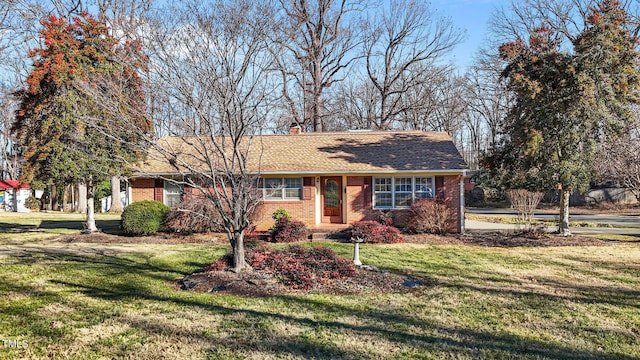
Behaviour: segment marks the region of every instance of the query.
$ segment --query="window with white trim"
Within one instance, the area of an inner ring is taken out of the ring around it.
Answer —
[[[302,197],[302,190],[303,178],[264,178],[259,182],[263,192],[263,198],[266,200],[300,200]]]
[[[172,207],[176,205],[181,202],[182,198],[183,191],[182,187],[176,184],[166,180],[164,182],[164,202],[166,206]]]
[[[434,190],[434,177],[408,177],[374,177],[373,196],[373,200],[374,208],[408,208],[416,200],[433,198]]]

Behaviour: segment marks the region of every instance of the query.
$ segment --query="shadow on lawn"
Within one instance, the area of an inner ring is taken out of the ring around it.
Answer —
[[[42,220],[39,225],[28,224],[30,225],[0,222],[0,232],[5,233],[19,233],[38,232],[40,231],[47,232],[58,229],[65,230],[76,230],[81,231],[85,228],[85,224],[84,220]],[[104,233],[115,235],[121,235],[122,233],[119,220],[96,220],[96,226]]]
[[[47,296],[50,302],[64,303],[98,324],[113,315],[109,311],[86,302],[75,302],[58,294],[69,292],[78,292],[93,298],[117,302],[114,306],[146,300],[177,305],[181,308],[197,308],[213,314],[221,314],[229,324],[221,331],[206,332],[200,327],[179,326],[161,317],[146,318],[140,315],[127,313],[119,314],[116,320],[149,334],[165,335],[170,333],[173,341],[188,344],[195,339],[200,339],[209,344],[211,357],[227,352],[256,350],[282,356],[297,356],[321,358],[360,358],[381,355],[357,350],[374,344],[346,348],[362,339],[382,338],[398,347],[399,354],[388,353],[388,356],[421,356],[412,352],[421,349],[435,356],[452,357],[464,356],[473,357],[517,358],[523,356],[548,359],[596,358],[601,359],[631,359],[635,357],[599,352],[591,352],[512,334],[478,330],[414,316],[405,309],[388,310],[340,304],[339,299],[332,297],[333,301],[306,296],[278,296],[257,299],[253,301],[279,304],[266,310],[255,310],[256,306],[239,301],[236,305],[219,304],[226,299],[215,295],[199,295],[178,291],[160,291],[147,285],[151,281],[174,282],[181,273],[171,266],[158,266],[149,264],[149,258],[143,255],[133,259],[105,253],[103,249],[81,249],[87,254],[43,247],[33,247],[23,255],[14,257],[17,263],[29,264],[51,260],[54,264],[67,263],[78,266],[78,274],[71,280],[50,279],[50,283],[62,286],[63,290],[43,292],[32,286],[13,284],[0,276],[0,289],[37,296]],[[38,311],[25,305],[14,304],[7,308],[12,316],[25,316],[21,321],[40,323]],[[591,301],[614,304],[595,294],[596,288],[583,289],[591,298],[574,299],[559,297],[549,297],[554,300]],[[483,293],[502,292],[488,287],[443,283],[439,286],[459,287]],[[279,331],[271,326],[274,320],[304,329],[300,332],[290,332],[285,328]],[[64,330],[43,329],[36,334],[57,338],[64,336]],[[466,281],[478,283],[490,282],[489,273],[478,273],[476,278]],[[345,348],[341,347],[341,341],[329,338],[326,329],[347,339]],[[547,294],[513,292],[519,297],[548,298]],[[640,296],[637,292],[620,294],[628,300],[620,305],[633,306],[631,297]],[[124,348],[114,347],[115,357],[132,355]],[[279,308],[300,309],[290,314],[278,312]],[[578,323],[575,329],[564,329],[578,335],[583,330]],[[330,314],[330,320],[323,320],[315,314]],[[343,319],[358,319],[355,324]]]
[[[472,357],[486,356],[495,357],[517,357],[525,355],[549,359],[593,358],[604,359],[633,359],[628,357],[597,352],[582,351],[568,346],[552,345],[546,342],[510,334],[476,330],[419,318],[401,310],[379,310],[369,307],[364,309],[304,296],[278,296],[254,300],[282,302],[286,308],[302,309],[295,315],[279,313],[277,307],[272,311],[259,310],[216,304],[219,299],[211,294],[211,301],[201,300],[202,296],[177,291],[168,293],[155,291],[135,282],[123,281],[112,282],[110,286],[99,286],[96,281],[83,281],[81,276],[77,281],[51,280],[51,282],[80,292],[84,295],[109,301],[126,302],[143,300],[170,303],[183,307],[193,307],[228,317],[230,324],[224,336],[210,335],[198,328],[191,329],[165,322],[161,318],[147,319],[140,316],[122,316],[118,318],[133,327],[149,333],[172,334],[176,341],[188,342],[192,339],[200,338],[211,344],[212,354],[223,349],[230,351],[241,351],[256,350],[275,354],[311,357],[358,358],[368,355],[354,350],[340,348],[339,343],[323,337],[325,328],[349,338],[349,342],[357,342],[359,337],[368,339],[383,338],[400,349],[423,349],[428,352],[450,356],[466,355]],[[103,269],[103,274],[114,280],[113,274],[129,274],[165,281],[175,281],[177,273],[174,269],[154,266],[114,256],[93,256],[50,254],[52,258]],[[308,329],[301,334],[293,335],[284,332],[275,333],[271,325],[274,320]],[[481,286],[457,285],[473,291],[486,292],[494,291]],[[316,315],[305,314],[331,314],[330,318],[339,320],[318,320]],[[540,294],[518,292],[518,296],[540,297]],[[338,319],[358,319],[357,325]],[[567,330],[578,334],[582,329]]]
[[[565,346],[551,345],[547,342],[539,341],[510,334],[499,334],[419,319],[406,313],[387,312],[369,309],[360,310],[334,303],[320,302],[304,296],[274,296],[289,307],[310,309],[300,314],[323,312],[332,314],[332,318],[357,318],[362,325],[357,325],[337,320],[317,320],[312,317],[286,315],[281,313],[231,307],[202,302],[187,298],[146,294],[137,291],[132,293],[130,287],[108,289],[97,286],[66,282],[56,282],[62,285],[78,288],[88,296],[111,300],[144,299],[161,302],[169,302],[181,306],[192,307],[232,317],[231,328],[226,329],[235,341],[227,341],[227,337],[203,336],[201,329],[187,330],[183,327],[137,317],[129,320],[129,325],[154,333],[169,333],[185,340],[201,337],[208,342],[215,344],[214,348],[224,347],[232,351],[260,350],[264,352],[322,358],[360,358],[368,354],[341,348],[335,343],[321,337],[325,328],[352,339],[348,342],[357,342],[359,337],[368,340],[382,337],[402,350],[404,346],[410,347],[408,355],[417,349],[447,357],[465,355],[472,357],[483,357],[510,358],[526,356],[548,359],[581,359],[586,358],[609,359],[633,359],[634,357],[584,351]],[[282,333],[275,334],[269,325],[275,320],[312,330],[313,336],[294,336]],[[247,339],[233,335],[248,334]]]

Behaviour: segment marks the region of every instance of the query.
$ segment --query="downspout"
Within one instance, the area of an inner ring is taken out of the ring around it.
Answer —
[[[127,188],[126,197],[126,203],[124,207],[126,208],[126,206],[130,205],[132,201],[132,187],[131,183],[129,179],[126,179],[126,190]],[[124,208],[123,209],[124,211]]]
[[[463,170],[460,180],[459,189],[460,193],[459,198],[460,196],[459,209],[459,224],[458,228],[459,234],[464,234],[465,226],[465,213],[464,215],[465,210],[464,185],[464,180],[466,176],[466,170]]]

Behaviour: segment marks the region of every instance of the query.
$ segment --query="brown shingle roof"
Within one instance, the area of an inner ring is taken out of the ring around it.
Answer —
[[[353,173],[405,171],[442,171],[467,169],[466,165],[449,136],[443,132],[414,132],[364,132],[306,133],[295,135],[266,135],[253,137],[247,168],[250,172],[271,173]],[[181,160],[191,158],[187,163],[194,164],[202,161],[202,157],[195,155],[203,145],[187,145],[187,142],[194,142],[194,138],[164,137],[157,142],[171,148]],[[137,169],[142,173],[168,174],[177,172],[167,159],[156,151]]]

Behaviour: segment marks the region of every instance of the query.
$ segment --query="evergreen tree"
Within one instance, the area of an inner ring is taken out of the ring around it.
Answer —
[[[533,32],[528,44],[520,39],[500,47],[500,55],[508,63],[501,76],[508,81],[508,88],[516,94],[516,100],[506,119],[506,140],[484,163],[499,175],[505,188],[525,188],[531,190],[550,190],[556,187],[561,190],[560,223],[559,232],[568,236],[569,196],[571,192],[585,190],[593,176],[593,164],[597,143],[610,134],[621,131],[631,120],[629,105],[638,101],[638,54],[635,50],[636,40],[626,29],[628,16],[616,1],[604,0],[587,18],[587,28],[574,42],[574,53],[561,51],[560,42],[552,30],[542,27]]]
[[[138,72],[144,69],[144,58],[141,54],[139,43],[131,42],[120,44],[111,36],[104,20],[97,20],[85,12],[71,21],[53,16],[41,21],[43,28],[41,35],[44,45],[29,52],[28,56],[33,58],[33,67],[27,79],[27,88],[16,93],[20,103],[12,129],[25,161],[22,178],[27,181],[39,180],[46,183],[84,182],[87,186],[87,231],[97,231],[93,215],[95,186],[112,172],[138,157],[138,150],[143,138],[137,134],[150,133],[151,125],[145,116],[144,97]],[[118,104],[112,107],[103,106],[104,102]]]

